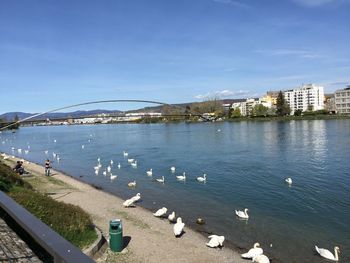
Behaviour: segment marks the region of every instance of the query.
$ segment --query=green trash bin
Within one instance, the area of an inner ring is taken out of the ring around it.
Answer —
[[[119,219],[112,219],[114,220],[110,220],[109,235],[109,241],[110,249],[115,252],[121,252],[123,248],[123,240],[122,225],[122,221]]]

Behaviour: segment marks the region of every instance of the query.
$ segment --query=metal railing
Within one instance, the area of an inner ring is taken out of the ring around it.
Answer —
[[[5,192],[0,191],[0,207],[21,227],[49,254],[53,257],[55,263],[59,263],[63,262],[70,263],[77,263],[80,262],[85,263],[95,262],[90,258],[84,254],[80,250],[49,227],[17,203],[11,198],[4,193]]]

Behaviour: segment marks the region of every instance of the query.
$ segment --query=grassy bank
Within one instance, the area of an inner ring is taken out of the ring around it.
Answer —
[[[69,204],[59,202],[46,195],[34,191],[30,183],[24,181],[6,165],[0,161],[0,190],[5,192],[16,201],[66,239],[78,247],[83,248],[87,246],[96,240],[97,236],[92,225],[92,221],[89,215],[79,207]]]

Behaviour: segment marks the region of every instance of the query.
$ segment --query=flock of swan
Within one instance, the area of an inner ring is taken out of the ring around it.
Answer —
[[[184,224],[181,217],[176,217],[175,210],[167,216],[168,209],[166,207],[162,207],[152,214],[159,218],[167,218],[171,224],[173,222],[173,232],[175,237],[181,237],[184,232],[185,222]],[[245,259],[250,259],[254,262],[261,263],[269,263],[270,261],[268,257],[263,254],[263,249],[261,248],[259,243],[255,243],[253,247],[248,252],[241,254],[241,257]],[[334,254],[327,249],[315,247],[316,252],[323,258],[333,261],[338,261],[340,250],[338,246],[334,247]],[[225,237],[217,235],[211,235],[207,237],[210,239],[205,245],[212,248],[222,247]],[[123,204],[124,208],[133,207],[141,198],[141,194],[137,193],[136,195],[124,201]],[[112,167],[115,161],[110,160],[109,164],[103,172],[104,177],[105,176],[109,175],[112,182],[117,179],[118,175],[112,174]],[[249,218],[248,212],[250,210],[246,208],[242,211],[235,209],[235,213],[238,218],[248,220]],[[97,165],[93,167],[97,176],[102,168],[101,159],[97,157]],[[127,161],[132,168],[137,168],[138,164],[136,159],[128,158]],[[195,179],[199,182],[206,182],[207,178],[205,173]],[[177,175],[176,179],[180,181],[186,181],[186,174],[184,171],[182,175]],[[165,177],[161,176],[160,178],[156,178],[156,182],[165,184]],[[136,180],[128,183],[128,187],[136,188]],[[293,183],[292,178],[289,177],[284,180],[289,186]],[[55,160],[60,161],[60,157],[57,153],[53,152],[52,155]],[[153,170],[151,169],[145,172],[147,176],[153,176]],[[9,159],[9,155],[2,153],[1,155],[4,160]],[[29,144],[23,153],[28,154],[31,146]],[[20,156],[24,150],[20,148],[16,148],[18,153]],[[122,155],[126,158],[130,155],[124,150]],[[176,169],[173,165],[170,169],[171,173],[175,173]],[[121,170],[121,165],[118,161],[117,167]],[[16,149],[12,147],[12,152],[14,153]],[[48,149],[43,152],[48,155]],[[80,148],[85,149],[84,144]],[[11,158],[16,158],[14,154]],[[55,138],[54,143],[58,142]]]

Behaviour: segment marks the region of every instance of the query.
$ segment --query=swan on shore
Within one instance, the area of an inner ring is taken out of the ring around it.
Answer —
[[[141,199],[141,195],[142,194],[138,193],[130,199],[134,200],[134,202],[136,202],[140,200]]]
[[[136,187],[136,180],[132,181],[134,182],[129,182],[128,185],[128,187]]]
[[[169,213],[168,220],[172,223],[176,222],[175,221],[176,216],[175,215],[175,211],[173,211],[170,215]]]
[[[167,209],[168,208],[164,207],[158,210],[154,213],[152,214],[157,217],[162,217],[166,214],[167,210]]]
[[[176,176],[176,177],[178,180],[182,180],[182,181],[186,180],[186,175],[184,171],[183,174],[183,175]]]
[[[170,168],[171,172],[175,172],[176,168],[173,166]]]
[[[247,219],[249,218],[249,214],[248,216],[247,211],[250,211],[246,208],[245,207],[244,211],[235,210],[235,214],[240,218]]]
[[[117,175],[113,175],[111,172],[110,178],[111,180],[115,180],[117,177]]]
[[[207,243],[206,244],[207,246],[213,248],[220,247],[218,246],[223,246],[223,241],[224,243],[225,238],[224,236],[212,235],[207,237],[211,240]]]
[[[118,168],[119,170],[121,168],[121,164],[119,162],[117,166]]]
[[[183,229],[185,225],[182,221],[182,218],[180,217],[177,218],[177,223],[174,225],[173,230],[175,237],[177,237],[181,235],[183,231]]]
[[[156,179],[156,181],[160,183],[164,183],[165,181],[165,179],[163,175],[161,178]]]
[[[340,253],[339,247],[337,246],[334,247],[334,256],[329,250],[322,248],[318,248],[316,245],[315,248],[317,252],[320,256],[333,261],[338,261],[339,259],[338,253]]]
[[[262,255],[258,255],[254,257],[253,256],[252,262],[259,263],[270,263],[270,262],[269,258],[265,255],[261,254]]]
[[[206,182],[206,175],[204,172],[203,177],[197,177],[197,181],[202,182]]]
[[[136,202],[131,198],[132,199],[128,199],[124,201],[123,206],[126,207],[130,207],[134,206],[134,202]]]
[[[247,253],[241,254],[241,257],[244,258],[250,259],[256,256],[261,255],[263,254],[263,250],[264,249],[260,248],[260,244],[259,243],[255,243],[252,249],[250,249]]]
[[[146,172],[147,176],[152,176],[153,172],[151,168],[150,170]]]
[[[289,178],[286,178],[285,181],[286,182],[289,184],[292,184],[292,180],[289,176]]]

